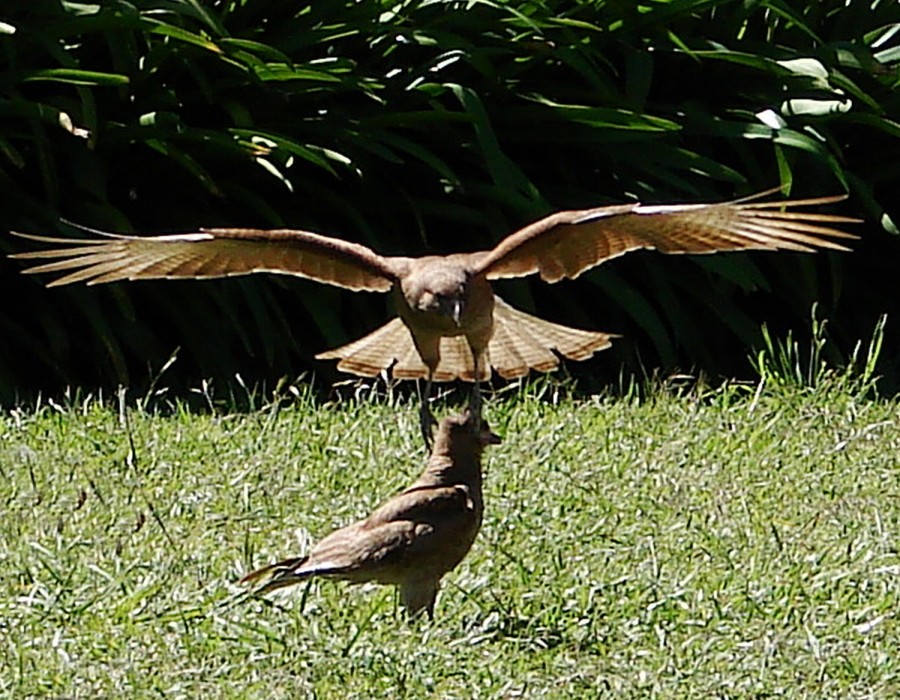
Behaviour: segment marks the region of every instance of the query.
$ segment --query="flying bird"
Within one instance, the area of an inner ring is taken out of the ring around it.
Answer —
[[[832,226],[857,220],[819,212],[797,211],[798,207],[827,205],[845,199],[844,195],[782,201],[757,201],[775,190],[748,198],[713,204],[646,205],[635,203],[554,213],[507,236],[489,251],[418,257],[384,256],[360,244],[305,231],[216,228],[175,235],[141,236],[99,233],[97,238],[75,239],[15,234],[58,247],[10,255],[23,260],[54,260],[23,270],[27,273],[67,273],[47,286],[163,278],[215,278],[261,272],[295,275],[357,291],[391,292],[399,317],[358,340],[316,356],[321,359],[338,359],[338,369],[365,377],[390,369],[395,379],[423,378],[427,380],[420,413],[423,435],[428,446],[434,419],[427,404],[432,382],[458,379],[473,382],[472,408],[480,408],[479,384],[494,369],[504,378],[524,376],[531,370],[550,371],[559,365],[557,354],[580,361],[611,345],[611,334],[568,328],[518,311],[493,294],[491,281],[537,274],[547,283],[576,278],[586,270],[632,250],[651,249],[666,253],[708,253],[737,250],[848,250],[836,240],[857,238]]]
[[[240,581],[245,584],[262,584],[253,592],[259,595],[298,583],[312,577],[322,577],[359,583],[370,582],[395,585],[399,588],[401,603],[412,617],[424,611],[432,617],[441,578],[459,564],[469,551],[481,526],[483,509],[481,455],[485,446],[501,442],[477,413],[468,411],[459,416],[444,418],[438,426],[434,447],[423,473],[411,486],[379,507],[366,518],[334,532],[316,544],[306,556],[279,561],[247,574]]]

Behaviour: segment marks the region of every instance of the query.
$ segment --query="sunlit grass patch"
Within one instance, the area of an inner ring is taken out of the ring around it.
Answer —
[[[250,568],[288,554],[365,513],[416,475],[423,459],[415,406],[374,400],[319,407],[302,397],[247,413],[170,411],[165,415],[98,401],[7,413],[0,419],[1,519],[0,688],[11,696],[314,697],[577,697],[611,691],[631,697],[887,696],[897,689],[898,526],[900,403],[870,398],[853,382],[833,375],[813,390],[789,384],[682,389],[658,387],[642,397],[571,399],[540,382],[487,403],[487,417],[506,441],[486,454],[486,522],[471,554],[446,580],[434,623],[404,623],[390,589],[316,582],[269,601],[243,599],[234,581]]]

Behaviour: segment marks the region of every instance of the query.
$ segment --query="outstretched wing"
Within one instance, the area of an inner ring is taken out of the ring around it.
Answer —
[[[843,200],[844,195],[797,200],[764,202],[748,201],[771,193],[767,192],[754,197],[722,203],[649,206],[638,204],[618,205],[585,210],[559,212],[534,223],[510,235],[477,261],[474,272],[486,274],[488,279],[515,277],[538,273],[544,281],[555,282],[565,278],[575,278],[583,272],[607,260],[636,249],[654,249],[664,253],[710,253],[743,249],[811,251],[818,248],[848,250],[832,239],[856,239],[854,235],[832,228],[830,224],[855,223],[856,219],[822,213],[795,211],[796,207],[824,205]]]
[[[48,284],[49,287],[84,281],[89,285],[124,280],[171,278],[216,278],[264,272],[294,275],[354,290],[388,291],[402,269],[405,259],[382,257],[366,246],[300,230],[203,229],[195,233],[155,236],[133,236],[95,232],[102,237],[87,239],[56,238],[19,233],[14,235],[57,246],[49,249],[13,254],[12,258],[27,260],[54,260],[23,270],[28,274],[63,272],[68,273]]]

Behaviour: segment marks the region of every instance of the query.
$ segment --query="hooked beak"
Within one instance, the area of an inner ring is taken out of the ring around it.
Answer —
[[[460,324],[461,315],[463,310],[463,302],[457,299],[452,302],[451,313],[451,317],[458,328]]]
[[[502,438],[498,435],[490,430],[489,426],[486,420],[482,419],[479,414],[477,419],[480,424],[478,431],[478,438],[482,445],[494,445],[502,443]],[[476,417],[471,408],[468,408],[462,413],[466,423],[471,421]]]
[[[494,445],[503,443],[501,437],[494,433],[488,430],[481,432],[481,438],[482,444],[487,445]]]

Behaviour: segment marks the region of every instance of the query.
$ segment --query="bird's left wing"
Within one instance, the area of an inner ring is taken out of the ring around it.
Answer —
[[[56,246],[49,249],[13,254],[11,258],[27,260],[55,260],[26,269],[24,273],[68,273],[47,285],[55,286],[84,281],[89,285],[122,280],[173,278],[216,278],[263,272],[294,275],[354,290],[388,291],[401,272],[405,259],[383,257],[364,245],[300,230],[202,229],[194,233],[154,236],[133,236],[97,232],[98,238],[69,239],[18,233],[13,235]]]
[[[832,196],[798,200],[754,202],[757,197],[713,204],[658,205],[626,204],[583,210],[558,212],[511,234],[490,251],[481,254],[473,266],[475,274],[482,273],[489,279],[517,277],[538,273],[544,281],[555,282],[564,278],[575,278],[583,272],[607,260],[636,249],[654,249],[664,253],[709,253],[741,249],[810,251],[819,248],[848,250],[833,239],[853,239],[858,237],[834,228],[829,224],[852,223],[857,219],[823,213],[795,211],[796,207],[825,205],[842,200],[845,196]]]
[[[474,507],[467,487],[460,484],[439,487],[429,486],[413,486],[389,500],[373,512],[368,519],[368,524],[399,521],[427,521],[433,518],[445,518],[448,513],[469,513]]]

